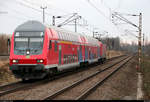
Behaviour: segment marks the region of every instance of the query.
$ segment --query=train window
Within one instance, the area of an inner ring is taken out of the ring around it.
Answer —
[[[54,51],[57,51],[58,49],[58,45],[56,40],[55,43],[55,47]]]
[[[66,40],[66,37],[64,32],[63,35],[63,40]]]
[[[66,39],[65,34],[64,32],[63,34],[63,40],[65,40]]]
[[[68,58],[67,54],[65,58],[66,64],[68,63],[67,56]]]
[[[76,36],[74,34],[74,41],[76,41]]]
[[[72,55],[70,55],[70,63],[72,63]]]
[[[67,35],[68,34],[64,33],[64,38],[65,36],[64,40],[67,40]]]
[[[82,46],[80,44],[80,52],[82,50]]]
[[[74,38],[75,38],[73,34],[72,36],[72,40],[74,43]]]
[[[68,48],[71,48],[71,45],[68,45]]]
[[[66,64],[66,55],[64,55],[64,64]]]
[[[61,33],[62,39],[63,41],[64,39],[64,33]]]
[[[76,54],[75,56],[75,62],[77,62],[78,61],[77,56]]]
[[[69,37],[68,35],[69,38],[69,42],[71,40],[70,35],[69,33]]]
[[[68,33],[66,33],[66,39],[68,42]]]
[[[73,62],[75,62],[75,55],[73,55]]]
[[[73,41],[73,37],[71,36],[70,35],[70,40]]]
[[[62,34],[63,33],[59,32],[60,39],[62,40]]]
[[[67,33],[65,33],[65,40],[67,40]]]
[[[70,64],[71,62],[71,56],[69,54],[68,58]]]
[[[53,48],[52,47],[52,41],[50,39],[49,44],[49,49]]]
[[[63,40],[66,40],[65,33],[63,33]]]
[[[69,42],[69,34],[67,32],[67,39]]]
[[[70,34],[70,41],[72,41],[72,36]]]
[[[62,39],[62,35],[61,34],[63,33],[59,32],[59,36],[61,40]]]
[[[60,40],[60,32],[57,32],[59,38]]]

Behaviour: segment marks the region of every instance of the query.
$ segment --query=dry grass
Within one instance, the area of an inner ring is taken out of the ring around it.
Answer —
[[[142,67],[144,76],[143,78],[144,84],[143,82],[144,86],[145,98],[143,99],[149,100],[150,98],[150,56],[145,56],[143,62],[142,63]]]
[[[117,56],[125,54],[123,53],[125,52],[111,50],[110,51],[106,51],[106,58],[111,58]]]
[[[0,64],[0,85],[5,84],[11,82],[13,82],[17,80],[9,69],[9,59],[7,58],[3,58],[3,61],[1,57]],[[10,39],[10,35],[2,34],[0,34],[0,48],[1,46],[0,50],[0,54],[7,54],[8,52],[7,41],[9,37]]]
[[[9,61],[7,60],[3,61],[0,61],[0,85],[5,84],[12,82],[18,81],[17,80],[9,69]]]
[[[8,38],[10,38],[10,35],[2,34],[0,34],[0,48],[1,46],[0,50],[0,54],[7,54],[8,53],[8,49],[7,42]]]

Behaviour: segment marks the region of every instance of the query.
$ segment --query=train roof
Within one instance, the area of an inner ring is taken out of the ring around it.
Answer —
[[[37,31],[44,32],[46,27],[45,25],[38,21],[32,20],[33,21],[28,21],[18,26],[15,30],[15,32],[20,31]]]
[[[30,21],[28,21],[18,26],[15,30],[15,32],[17,32],[22,31],[20,32],[27,31],[37,31],[44,32],[46,28],[53,29],[57,32],[59,38],[58,39],[73,41],[82,43],[86,44],[90,44],[94,45],[99,46],[99,41],[96,39],[89,36],[83,35],[80,33],[78,33],[66,30],[65,29],[53,26],[49,26],[42,23],[38,21],[32,20]]]
[[[53,29],[57,31],[58,31],[58,35],[60,31],[61,32],[64,32],[61,34],[66,33],[70,33],[72,37],[73,34],[72,40],[73,39],[80,38],[80,41],[79,42],[86,44],[90,44],[94,45],[99,46],[99,41],[96,39],[89,36],[83,35],[83,34],[70,31],[66,30],[65,29],[53,26],[49,26],[49,28]]]

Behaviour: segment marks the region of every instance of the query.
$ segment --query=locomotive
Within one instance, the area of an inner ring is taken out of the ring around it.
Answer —
[[[52,26],[48,26],[38,21],[37,21],[31,20],[33,21],[28,21],[18,26],[15,30],[11,38],[11,45],[9,61],[10,61],[10,69],[15,76],[15,77],[20,78],[23,80],[32,79],[40,79],[45,77],[45,76],[53,74],[62,71],[79,67],[83,65],[86,65],[98,62],[100,63],[105,61],[106,59],[106,45],[94,38],[77,33],[69,31],[66,30],[58,27]]]

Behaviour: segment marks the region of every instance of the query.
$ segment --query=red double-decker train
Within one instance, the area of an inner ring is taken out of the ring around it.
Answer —
[[[106,45],[101,43],[101,42],[94,38],[82,35],[81,34],[65,30],[64,29],[52,26],[47,26],[37,21],[28,21],[16,28],[13,34],[11,39],[10,60],[10,69],[17,78],[20,78],[24,80],[29,79],[37,79],[42,78],[48,75],[51,75],[60,71],[64,71],[65,70],[79,67],[83,65],[87,65],[93,63],[98,62],[100,63],[105,61],[106,59]]]

